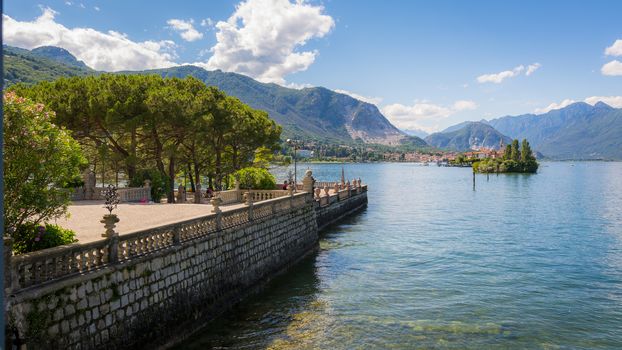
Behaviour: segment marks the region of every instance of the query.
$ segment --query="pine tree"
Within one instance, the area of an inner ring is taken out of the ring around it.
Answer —
[[[529,161],[534,160],[534,157],[528,141],[525,139],[523,139],[521,147],[521,161],[523,162],[527,162]]]
[[[503,159],[505,160],[509,160],[511,156],[512,150],[512,146],[511,144],[507,144],[505,149]]]
[[[510,159],[516,161],[516,162],[520,161],[521,157],[521,153],[519,147],[519,141],[516,139],[514,139],[512,143]]]

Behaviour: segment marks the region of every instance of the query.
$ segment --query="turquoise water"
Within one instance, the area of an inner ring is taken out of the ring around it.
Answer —
[[[185,343],[179,348],[250,349],[573,349],[622,349],[622,163],[592,163],[543,163],[538,175],[477,175],[474,191],[470,169],[427,167],[410,164],[349,164],[345,166],[346,177],[360,176],[370,187],[368,209],[323,233],[318,252],[275,281],[262,293],[243,304]],[[341,165],[311,165],[317,180],[334,180],[340,177]],[[307,166],[303,164],[299,177]]]

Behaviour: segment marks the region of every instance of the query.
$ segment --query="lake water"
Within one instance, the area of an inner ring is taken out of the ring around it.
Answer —
[[[622,163],[543,163],[538,175],[477,175],[474,191],[471,169],[401,164],[345,164],[346,178],[361,177],[369,186],[369,205],[365,211],[322,233],[319,251],[271,283],[267,289],[180,346],[185,349],[430,349],[622,349]],[[298,180],[309,166],[318,180],[333,181],[340,178],[341,165],[309,165],[301,165]]]

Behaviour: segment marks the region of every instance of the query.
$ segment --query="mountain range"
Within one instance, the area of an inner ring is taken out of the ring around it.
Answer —
[[[446,129],[441,132],[432,134],[426,137],[425,140],[429,145],[439,148],[463,152],[474,149],[485,148],[491,148],[498,149],[504,145],[510,144],[512,140],[509,137],[504,135],[488,124],[483,122],[464,122],[452,127]]]
[[[196,66],[179,66],[164,69],[124,72],[128,74],[158,74],[164,77],[177,77],[194,76],[209,85],[215,86],[255,108],[267,111],[273,119],[283,126],[283,137],[343,144],[362,142],[394,146],[407,144],[416,147],[435,147],[461,151],[482,147],[498,147],[501,141],[507,143],[509,139],[528,139],[534,150],[551,159],[595,159],[622,160],[622,109],[614,108],[602,102],[591,105],[581,102],[539,115],[531,114],[504,117],[476,122],[464,122],[450,127],[438,133],[426,136],[421,130],[399,130],[384,117],[376,106],[322,87],[291,89],[276,84],[262,83],[243,75],[216,70],[211,72]],[[92,69],[63,48],[48,46],[28,50],[4,45],[5,86],[20,82],[30,84],[45,80],[52,80],[65,76],[94,75],[104,73]],[[417,136],[426,137],[426,142]]]
[[[582,102],[577,102],[560,109],[550,111],[541,115],[529,114],[514,116],[508,116],[491,120],[487,123],[502,133],[513,138],[522,139],[528,139],[533,149],[540,152],[548,158],[562,160],[600,159],[613,160],[622,160],[622,109],[614,108],[602,102],[592,105]]]
[[[428,146],[421,138],[408,135],[395,127],[382,115],[376,106],[337,92],[321,87],[298,89],[287,88],[276,84],[262,83],[243,75],[216,70],[209,71],[196,66],[187,65],[163,69],[121,72],[127,74],[156,74],[166,77],[180,77],[193,76],[211,86],[215,86],[254,108],[264,110],[278,123],[283,126],[283,137],[348,144],[360,141],[367,143],[395,146],[406,144],[417,147]],[[5,81],[7,85],[20,82],[27,83],[35,83],[42,80],[51,80],[64,76],[77,76],[103,73],[91,69],[64,49],[50,46],[27,50],[4,45],[5,67]]]

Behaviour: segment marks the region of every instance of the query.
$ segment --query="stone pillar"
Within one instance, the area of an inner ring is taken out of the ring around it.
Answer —
[[[347,181],[346,183],[346,187],[348,195],[349,198],[351,195],[351,190],[350,181]]]
[[[253,205],[252,194],[249,190],[249,192],[245,192],[244,197],[245,195],[245,204],[248,205],[248,212],[249,220],[253,220]]]
[[[338,183],[336,182],[334,186],[334,189],[333,189],[336,195],[337,194],[338,194],[340,188]]]
[[[303,190],[304,192],[313,193],[313,189],[315,181],[313,177],[312,176],[312,172],[309,168],[305,173],[305,177],[303,179]]]
[[[177,195],[177,199],[176,197],[177,203],[185,203],[186,201],[185,191],[185,187],[183,185],[179,185]]]
[[[84,199],[88,200],[92,200],[95,199],[94,197],[96,182],[96,178],[95,173],[91,170],[85,174],[84,185]]]
[[[143,187],[146,188],[147,194],[147,200],[148,202],[152,200],[151,195],[151,180],[147,179],[143,181],[145,182],[144,183]]]
[[[195,190],[194,203],[201,204],[203,196],[202,198],[201,184],[199,183],[198,182],[195,186]]]
[[[222,229],[222,211],[219,207],[223,200],[219,197],[213,197],[210,202],[212,206],[212,213],[216,213],[216,222],[217,228],[218,230]]]
[[[105,233],[102,234],[102,237],[108,238],[109,248],[109,263],[116,263],[119,261],[118,256],[118,244],[119,238],[118,234],[115,230],[116,223],[120,221],[116,214],[106,214],[100,222],[103,223],[106,229]]]

